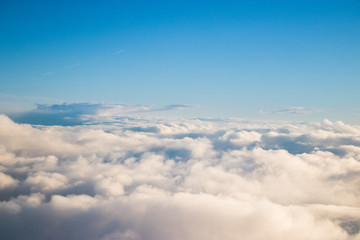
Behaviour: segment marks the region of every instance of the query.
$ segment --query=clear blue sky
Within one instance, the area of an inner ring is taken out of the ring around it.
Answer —
[[[305,1],[112,1],[2,1],[0,7],[0,111],[16,111],[35,103],[92,102],[117,102],[133,104],[189,104],[201,106],[194,111],[202,115],[251,118],[274,118],[311,119],[326,118],[360,123],[360,1]],[[304,115],[294,114],[290,117],[272,113],[292,106],[318,109],[322,111]]]

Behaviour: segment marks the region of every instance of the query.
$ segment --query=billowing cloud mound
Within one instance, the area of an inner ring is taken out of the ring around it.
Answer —
[[[38,239],[163,240],[200,240],[217,239],[221,240],[298,239],[321,240],[360,239],[360,127],[325,120],[319,123],[263,123],[247,122],[234,119],[212,121],[205,119],[188,119],[180,120],[145,118],[118,119],[115,123],[104,125],[68,126],[35,126],[15,123],[2,114],[0,120],[0,239]]]

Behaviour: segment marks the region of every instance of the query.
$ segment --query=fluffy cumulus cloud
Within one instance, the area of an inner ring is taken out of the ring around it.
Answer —
[[[199,119],[118,118],[110,124],[94,124],[70,126],[51,126],[20,124],[14,122],[4,115],[0,115],[0,239],[33,239],[144,240],[216,240],[258,240],[263,239],[360,240],[360,127],[326,120],[315,123],[267,122],[250,122],[234,119],[215,120]],[[109,114],[108,109],[101,114]],[[102,112],[95,106],[97,113]]]

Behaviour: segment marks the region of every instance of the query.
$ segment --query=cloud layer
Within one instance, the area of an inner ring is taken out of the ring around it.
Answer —
[[[270,111],[266,111],[260,110],[259,112],[263,114],[310,114],[316,112],[320,112],[323,110],[318,108],[313,108],[297,106],[292,106],[290,107],[289,107],[281,109]]]
[[[150,105],[136,105],[113,103],[89,103],[86,102],[82,103],[74,103],[52,104],[37,104],[37,108],[31,111],[21,113],[11,114],[11,118],[17,122],[22,123],[28,123],[38,125],[55,125],[70,126],[86,124],[92,124],[102,122],[112,122],[116,121],[120,118],[145,114],[153,112],[165,111],[182,109],[192,107],[189,105],[179,104],[167,105],[158,107]]]
[[[111,124],[104,124],[73,126],[34,126],[26,124],[17,124],[4,115],[0,115],[0,239],[46,239],[159,240],[245,239],[249,240],[268,239],[360,239],[360,127],[326,120],[318,123],[262,122],[249,122],[233,119],[213,121],[209,119],[189,119],[121,118]]]

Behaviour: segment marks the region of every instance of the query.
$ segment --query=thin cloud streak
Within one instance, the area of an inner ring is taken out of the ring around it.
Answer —
[[[122,50],[115,51],[114,54],[117,55],[121,54],[127,51],[126,49],[120,49]]]
[[[319,108],[315,108],[296,106],[290,106],[292,107],[282,108],[284,109],[272,110],[266,111],[262,110],[258,111],[262,114],[311,114],[317,112],[322,112],[323,110]]]

